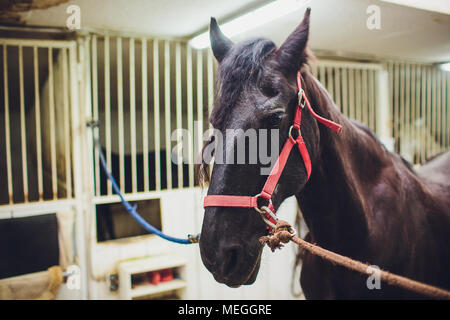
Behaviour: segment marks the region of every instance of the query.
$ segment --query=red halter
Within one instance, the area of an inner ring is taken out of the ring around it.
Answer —
[[[263,219],[268,226],[269,232],[273,232],[277,220],[272,203],[271,198],[274,190],[283,171],[290,153],[294,145],[297,145],[299,151],[303,159],[307,174],[307,181],[311,173],[311,161],[306,146],[302,137],[300,128],[302,111],[306,105],[311,114],[315,119],[336,132],[341,132],[342,126],[330,120],[324,118],[315,113],[311,106],[301,85],[301,77],[299,71],[297,75],[298,99],[298,103],[293,123],[289,130],[289,135],[274,166],[271,171],[261,192],[254,196],[217,195],[209,195],[204,198],[204,207],[240,207],[253,208],[260,213]],[[265,199],[267,203],[266,206],[258,204],[259,199]],[[291,134],[296,131],[296,138]]]

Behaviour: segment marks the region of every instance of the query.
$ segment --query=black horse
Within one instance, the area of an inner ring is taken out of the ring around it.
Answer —
[[[307,110],[303,114],[301,129],[312,163],[312,172],[309,181],[299,151],[291,153],[273,197],[275,209],[289,196],[296,196],[309,230],[308,239],[327,249],[422,282],[450,289],[450,157],[450,153],[441,154],[416,171],[397,154],[389,152],[365,125],[350,120],[341,114],[328,93],[309,71],[308,61],[311,56],[307,48],[310,14],[309,8],[302,22],[278,49],[272,41],[265,39],[253,39],[234,44],[223,35],[214,19],[211,20],[210,31],[212,50],[219,63],[218,88],[210,123],[223,133],[226,128],[280,128],[280,147],[287,138],[297,104],[296,73],[300,70],[306,95],[317,113],[342,125],[342,133],[333,132],[316,121]],[[266,226],[260,216],[251,208],[206,207],[200,242],[201,256],[204,264],[218,281],[232,287],[253,283],[258,273],[262,249],[258,238],[266,234]],[[366,277],[305,253],[300,282],[307,298],[318,299],[385,298],[422,298],[418,295],[381,283],[381,289],[368,289]],[[259,171],[261,164],[216,164],[213,168],[208,195],[256,195],[261,189],[266,178]],[[225,153],[231,146],[226,143],[222,146]]]

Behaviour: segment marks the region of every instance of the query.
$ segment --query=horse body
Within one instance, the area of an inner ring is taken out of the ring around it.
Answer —
[[[229,128],[279,128],[281,145],[286,141],[298,104],[296,76],[300,71],[302,87],[317,114],[343,125],[342,133],[335,133],[317,122],[309,111],[302,114],[300,128],[312,165],[312,171],[309,180],[303,160],[298,151],[291,152],[272,196],[273,205],[276,210],[288,196],[296,195],[309,231],[307,239],[327,249],[376,266],[382,269],[439,287],[450,289],[450,232],[450,153],[439,156],[427,163],[416,172],[402,157],[387,150],[366,126],[348,119],[340,113],[327,92],[309,71],[307,43],[309,32],[309,9],[302,22],[278,49],[271,40],[255,39],[234,44],[222,34],[216,22],[212,19],[210,33],[213,52],[219,63],[219,84],[214,107],[210,120],[214,128],[222,132]],[[238,208],[226,206],[207,206],[205,212],[199,245],[203,262],[218,281],[233,287],[254,282],[258,272],[263,247],[257,240],[268,232],[265,224],[253,208]],[[419,298],[416,294],[382,283],[379,289],[367,285],[367,277],[332,264],[304,252],[301,284],[307,298],[319,299],[382,298]],[[207,195],[229,195],[254,196],[260,192],[266,180],[260,173],[261,164],[220,164],[215,162]],[[236,139],[222,145],[224,155],[236,143]]]
[[[310,88],[311,92],[320,92],[321,96],[315,105],[322,108],[321,113],[330,115],[331,119],[345,125],[343,132],[338,135],[325,129],[320,129],[320,152],[313,175],[310,180],[296,196],[310,231],[310,239],[321,246],[358,260],[366,261],[379,267],[427,283],[450,288],[450,278],[447,271],[450,267],[450,250],[448,246],[450,225],[450,153],[446,153],[424,165],[417,173],[399,156],[386,150],[374,135],[363,125],[349,120],[339,113],[327,94],[311,75],[305,75],[305,82],[317,87]],[[380,289],[369,290],[366,284],[366,278],[305,253],[303,263],[301,283],[307,298],[405,298],[418,296],[382,283]]]

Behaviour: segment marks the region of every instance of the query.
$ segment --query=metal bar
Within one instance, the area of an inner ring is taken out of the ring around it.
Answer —
[[[350,71],[346,68],[343,68],[342,71],[342,106],[341,111],[342,109],[343,114],[349,117],[349,113],[348,94],[348,71]]]
[[[426,115],[426,103],[427,99],[426,95],[427,89],[427,68],[423,66],[421,66],[421,116],[422,128],[424,128],[420,130],[421,134],[421,149],[420,147],[421,155],[421,163],[425,162],[426,156],[426,122],[427,124]]]
[[[430,116],[431,120],[430,121],[431,125],[429,134],[430,134],[430,145],[429,149],[431,157],[435,154],[435,147],[436,143],[435,139],[436,127],[435,115],[436,111],[436,97],[437,99],[436,90],[436,72],[435,68],[431,68],[431,95]]]
[[[64,121],[64,131],[65,143],[64,147],[65,149],[64,154],[65,152],[66,186],[66,197],[71,199],[72,195],[72,182],[71,171],[70,144],[71,146],[70,137],[69,107],[68,78],[68,62],[67,49],[63,47],[62,51],[63,67],[63,99]]]
[[[405,101],[404,97],[405,91],[405,68],[404,63],[400,64],[400,84],[399,82],[400,88],[400,103],[399,108],[400,106],[399,115],[399,126],[400,126],[399,130],[399,134],[398,138],[400,142],[398,146],[398,152],[403,155],[403,150],[401,149],[402,143],[401,143],[404,138],[405,132],[405,128],[404,130],[406,120],[405,117]]]
[[[9,98],[8,75],[8,67],[7,50],[7,46],[3,43],[3,67],[4,73],[3,71],[4,89],[4,99],[5,121],[5,139],[6,153],[7,175],[7,179],[9,198],[9,203],[12,204],[13,202],[13,189],[12,176],[11,153],[10,126],[9,107]]]
[[[172,181],[171,158],[171,110],[170,77],[170,44],[167,40],[164,43],[164,86],[165,100],[164,98],[165,106],[165,145],[166,165],[166,169],[167,189],[172,189]]]
[[[434,151],[436,152],[440,152],[441,150],[442,143],[441,134],[442,131],[440,118],[441,114],[441,83],[441,71],[437,69],[436,74],[437,76],[435,80],[436,80],[436,102],[435,115],[436,121],[435,128],[436,134],[435,134],[437,145],[437,150]]]
[[[106,157],[108,170],[111,172],[111,164],[112,160],[111,151],[111,115],[110,92],[110,47],[109,45],[110,39],[107,35],[104,39],[104,93],[105,103],[104,107],[105,125],[105,139]],[[112,185],[111,181],[107,178],[107,193],[108,195],[112,194]]]
[[[319,81],[323,84],[325,85],[326,72],[325,71],[325,66],[321,64],[319,67]]]
[[[188,167],[189,171],[189,187],[194,187],[194,169],[193,156],[194,158],[193,151],[193,93],[192,64],[192,51],[190,46],[187,46],[186,58],[187,62],[186,70],[187,78],[187,112],[189,140],[188,141],[189,163]]]
[[[355,115],[357,120],[362,122],[362,111],[361,92],[361,70],[359,69],[355,69],[355,102],[356,100],[355,107],[356,115]]]
[[[38,52],[38,48],[35,46],[33,49],[34,79],[34,84],[35,106],[35,115],[36,137],[36,160],[37,172],[38,188],[38,192],[39,200],[42,201],[43,199],[43,183],[42,160],[42,154],[41,133],[40,102],[39,79],[39,69]]]
[[[349,77],[348,81],[349,85],[349,117],[353,119],[355,119],[355,100],[354,75],[354,71],[353,69],[349,69]]]
[[[27,155],[27,147],[26,134],[25,111],[24,82],[23,59],[23,50],[22,46],[18,46],[19,71],[19,84],[20,94],[19,92],[20,98],[20,111],[21,133],[21,145],[22,161],[23,183],[24,201],[28,202],[29,198],[28,183],[28,178]]]
[[[361,98],[362,102],[361,104],[362,114],[362,122],[368,126],[369,127],[370,127],[369,120],[369,114],[368,87],[368,82],[367,71],[366,69],[362,69],[362,80],[361,78],[362,92]]]
[[[334,81],[335,91],[335,102],[336,104],[342,112],[341,90],[341,75],[340,68],[336,66],[335,71]]]
[[[333,76],[333,67],[331,66],[326,68],[327,78],[326,84],[328,92],[329,92],[330,96],[334,99],[334,93]]]
[[[130,131],[131,159],[131,165],[132,187],[132,191],[133,193],[137,192],[137,172],[136,149],[136,104],[135,77],[135,47],[134,38],[129,38],[129,66],[130,88]]]
[[[389,73],[384,69],[376,72],[375,102],[376,116],[376,131],[378,136],[383,139],[390,139],[392,136],[392,113],[390,97],[389,92]],[[392,150],[393,145],[387,145],[388,149]]]
[[[394,108],[394,90],[393,86],[394,82],[393,78],[394,76],[393,66],[392,62],[388,61],[387,64],[388,79],[389,85],[388,83],[389,89],[388,93],[389,99],[389,103],[390,107],[391,117],[393,120],[391,124],[392,131],[390,132],[390,136],[394,137],[394,141],[395,141],[394,130],[395,125]],[[378,92],[378,87],[376,87],[376,92]],[[377,74],[377,79],[379,76],[379,74]],[[377,104],[378,106],[378,100],[377,102],[376,106]],[[377,126],[378,128],[378,124],[377,122]],[[378,94],[377,97],[378,99]]]
[[[161,189],[161,169],[160,148],[160,97],[159,90],[160,92],[159,83],[159,51],[158,40],[154,39],[153,42],[153,69],[154,103],[154,126],[155,162],[155,181],[156,191]]]
[[[159,190],[161,191],[140,192],[134,193],[128,193],[123,195],[125,200],[130,202],[135,201],[155,199],[158,199],[168,194],[163,190]],[[92,200],[95,205],[111,203],[120,202],[121,200],[119,196],[115,194],[108,196],[104,196],[94,197]],[[0,206],[1,210],[2,206]]]
[[[123,87],[123,61],[122,44],[122,40],[121,36],[116,38],[117,62],[117,90],[118,112],[118,130],[119,164],[119,174],[120,186],[121,190],[125,190],[125,173],[124,150],[124,116]]]
[[[176,43],[175,51],[176,81],[176,125],[178,130],[182,130],[182,83],[181,79],[182,75],[181,70],[181,47],[179,42]],[[183,172],[182,153],[182,149],[178,147],[177,152],[177,159],[178,167],[177,165],[178,181],[178,187],[181,188],[183,187]],[[181,143],[182,136],[177,134],[177,146]]]
[[[431,67],[427,67],[427,105],[426,103],[427,111],[427,124],[426,128],[431,128],[431,118],[432,112],[431,114],[432,104],[432,71]],[[426,141],[426,158],[429,158],[432,154],[430,146],[432,145],[432,136],[430,130],[427,130]]]
[[[52,48],[66,48],[75,47],[75,42],[71,41],[61,40],[47,40],[41,39],[37,40],[31,39],[20,39],[8,38],[0,39],[0,45],[5,45],[23,47],[29,47]]]
[[[147,77],[147,41],[145,38],[141,38],[141,58],[142,94],[142,123],[143,153],[143,157],[144,191],[149,191],[149,163],[148,130],[148,95],[147,88],[148,84]]]
[[[376,72],[378,71],[372,70],[368,70],[368,100],[369,118],[369,122],[368,124],[371,129],[375,132],[376,128],[375,121],[375,80]]]
[[[395,140],[394,151],[399,152],[398,138],[399,134],[399,124],[400,120],[399,115],[399,81],[400,83],[399,76],[399,67],[397,63],[394,63],[393,67],[394,75],[393,86],[394,84],[394,105],[393,103],[394,109],[394,142]]]
[[[375,121],[375,93],[375,87],[374,89],[375,83],[375,74],[378,72],[374,70],[367,70],[367,93],[368,105],[367,107],[369,111],[369,128],[370,128],[375,132],[376,128]]]
[[[411,107],[410,102],[410,64],[405,64],[405,119],[404,123],[405,129],[403,140],[404,139],[409,143],[411,143],[411,137],[410,130],[411,124],[410,119],[411,121],[410,112]]]
[[[320,62],[320,66],[327,67],[339,68],[354,69],[378,70],[382,70],[382,66],[380,64],[374,63],[367,63],[347,62],[331,60],[321,59]]]
[[[413,149],[413,154],[411,155],[412,163],[414,164],[416,163],[416,159],[415,155],[416,155],[417,142],[416,137],[417,139],[416,120],[416,89],[417,91],[416,84],[416,64],[412,64],[411,67],[411,140],[413,144],[414,148]]]
[[[422,147],[421,142],[420,127],[418,126],[419,122],[418,122],[421,118],[420,114],[420,110],[421,102],[420,104],[421,94],[421,77],[422,77],[420,65],[415,65],[415,112],[414,110],[415,116],[415,140],[418,150],[417,159],[415,159],[415,164],[420,164],[421,160],[421,154]]]
[[[92,94],[93,114],[93,118],[97,121],[99,120],[98,103],[98,76],[97,57],[98,59],[97,52],[97,37],[94,35],[92,38],[92,49],[91,53],[92,57]],[[100,196],[100,171],[99,154],[96,147],[94,148],[95,182],[95,195]],[[99,134],[98,129],[94,129],[94,139],[97,140],[99,139]]]
[[[383,100],[385,101],[386,107],[388,113],[389,119],[392,119],[392,93],[390,94],[391,89],[389,83],[389,76],[387,68],[382,71],[373,71],[373,80],[374,78],[373,87],[373,91],[374,93],[373,98],[374,120],[373,118],[374,131],[378,126],[376,114],[376,110],[378,103],[378,98],[377,94],[378,88],[377,80],[381,72],[385,73],[386,81],[386,85],[385,96]],[[386,123],[390,131],[386,132],[387,136],[392,138],[392,120],[388,123]]]
[[[56,154],[55,121],[55,114],[54,91],[54,86],[53,63],[53,55],[52,48],[48,48],[48,57],[49,75],[48,79],[49,85],[49,118],[50,116],[49,125],[50,134],[51,164],[52,186],[53,199],[57,199],[57,171]]]

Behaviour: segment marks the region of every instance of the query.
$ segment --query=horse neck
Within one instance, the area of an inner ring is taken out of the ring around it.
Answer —
[[[303,215],[311,234],[313,241],[330,249],[334,249],[343,252],[356,253],[359,246],[361,250],[368,234],[368,228],[366,210],[369,185],[381,172],[383,167],[391,161],[387,152],[377,140],[362,125],[358,125],[351,121],[341,114],[326,91],[315,78],[310,75],[305,78],[306,88],[315,94],[310,100],[318,113],[342,125],[343,129],[341,133],[337,133],[319,124],[319,151],[312,161],[313,170],[310,179],[302,190],[297,196]]]

